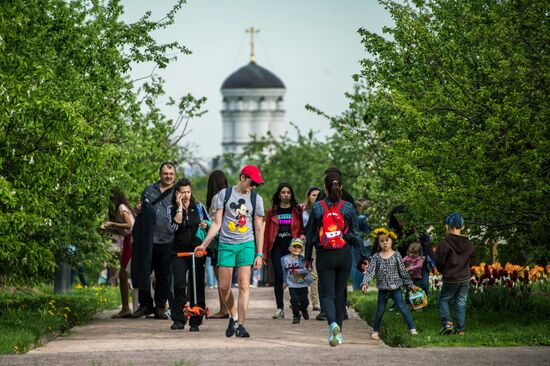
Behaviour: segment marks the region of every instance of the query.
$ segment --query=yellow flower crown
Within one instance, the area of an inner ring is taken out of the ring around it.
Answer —
[[[372,232],[372,236],[376,238],[380,235],[384,235],[389,237],[396,241],[397,237],[396,233],[385,228],[377,228]]]

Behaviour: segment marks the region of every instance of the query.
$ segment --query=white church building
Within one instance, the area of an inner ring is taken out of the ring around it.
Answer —
[[[251,33],[251,49],[250,62],[227,77],[223,83],[221,89],[223,99],[221,112],[223,129],[222,136],[223,153],[240,153],[246,145],[252,141],[252,135],[263,138],[269,131],[275,138],[284,134],[283,125],[285,112],[284,107],[284,97],[286,90],[285,85],[275,74],[260,66],[255,61],[254,53],[253,34],[258,31],[251,27],[247,32]]]

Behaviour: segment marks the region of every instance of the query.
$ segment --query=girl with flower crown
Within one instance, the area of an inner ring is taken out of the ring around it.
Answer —
[[[413,322],[412,316],[408,308],[404,303],[401,288],[404,284],[411,290],[416,289],[404,265],[403,260],[399,252],[395,251],[394,242],[398,237],[395,233],[384,228],[378,228],[373,231],[373,235],[376,239],[376,243],[378,248],[378,252],[372,256],[361,286],[362,292],[367,292],[369,282],[376,276],[378,292],[377,308],[373,328],[374,332],[370,337],[376,340],[380,339],[379,332],[382,319],[388,299],[391,297],[400,311],[410,330],[411,334],[416,335],[417,332]]]

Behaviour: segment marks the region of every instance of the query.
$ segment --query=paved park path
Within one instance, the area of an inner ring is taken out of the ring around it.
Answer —
[[[0,356],[0,365],[180,365],[348,365],[384,365],[388,364],[413,365],[445,364],[506,365],[518,364],[529,365],[550,365],[550,347],[478,348],[433,348],[399,349],[387,347],[382,342],[369,339],[372,329],[351,310],[349,320],[344,323],[345,344],[332,349],[327,342],[327,323],[312,319],[292,326],[290,309],[285,309],[288,320],[272,320],[274,297],[272,288],[251,289],[250,314],[246,326],[251,334],[250,339],[226,338],[224,334],[228,320],[206,320],[198,333],[170,330],[171,321],[148,319],[110,319],[114,311],[100,313],[95,321],[87,325],[73,328],[69,333],[23,355]],[[207,303],[216,304],[216,290],[207,289]]]

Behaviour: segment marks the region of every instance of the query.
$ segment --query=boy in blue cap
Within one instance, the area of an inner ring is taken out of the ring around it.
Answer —
[[[439,302],[439,309],[442,326],[440,333],[442,335],[448,335],[454,332],[461,335],[464,334],[466,306],[471,275],[471,267],[475,262],[475,248],[469,239],[460,233],[464,228],[464,220],[459,213],[453,212],[448,215],[445,222],[447,234],[439,244],[435,254],[436,268],[442,274],[443,282]],[[456,327],[454,327],[450,314],[449,303],[454,297],[455,309]]]
[[[301,314],[306,321],[310,318],[307,309],[309,305],[308,294],[308,286],[312,283],[311,271],[305,268],[305,261],[302,253],[304,248],[303,241],[299,238],[295,238],[291,240],[289,248],[289,254],[281,258],[281,263],[283,271],[284,286],[289,288],[290,295],[293,314],[293,319],[292,324],[300,324]]]

